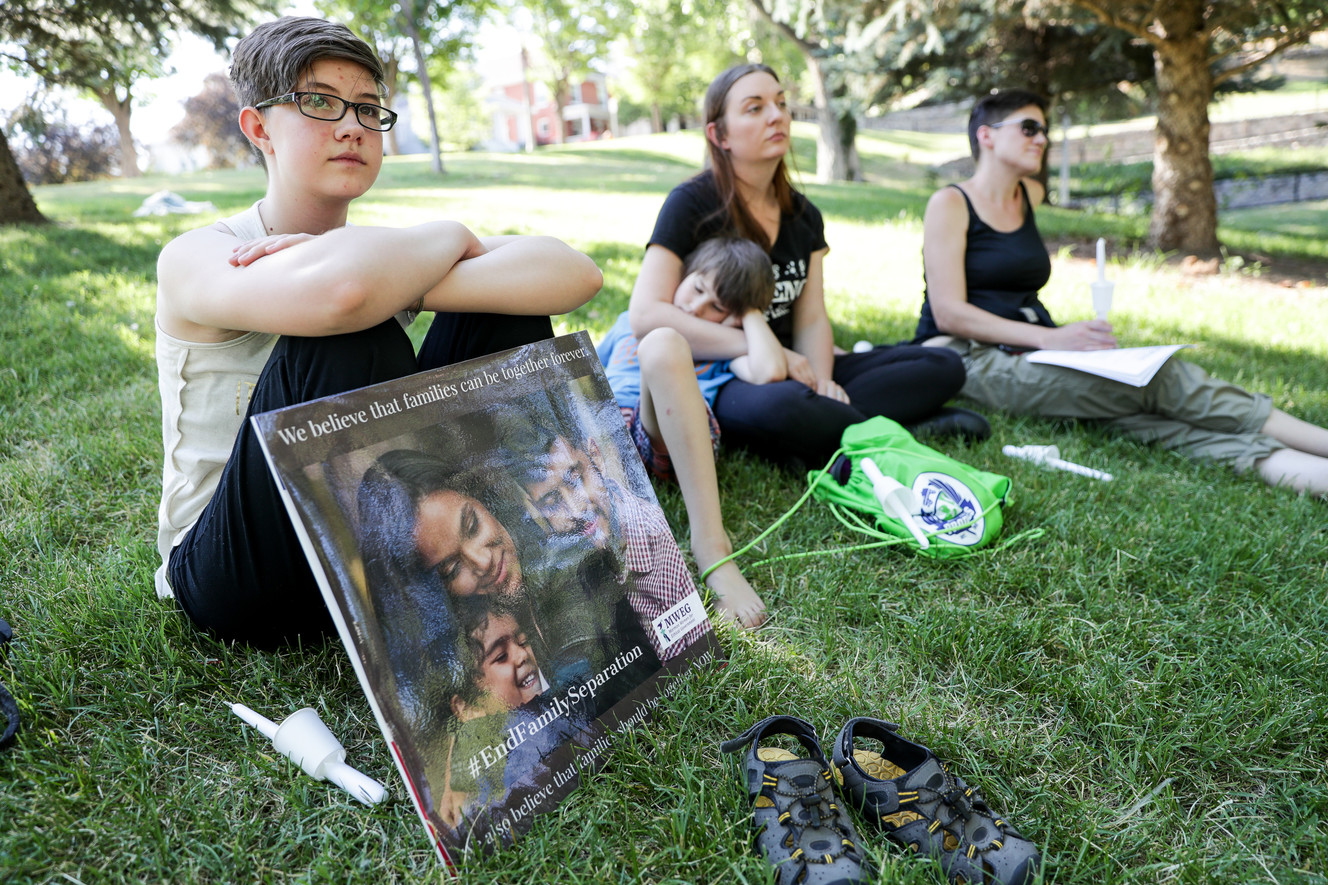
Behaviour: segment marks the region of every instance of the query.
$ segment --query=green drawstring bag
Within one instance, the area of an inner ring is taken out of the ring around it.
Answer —
[[[813,497],[829,505],[846,525],[878,538],[896,538],[922,555],[937,558],[962,558],[991,543],[1002,532],[1003,508],[1010,495],[1011,481],[1008,477],[978,470],[921,443],[899,424],[881,416],[848,427],[843,433],[841,453],[850,468],[811,472],[808,479]],[[913,510],[913,520],[930,542],[925,550],[902,520],[886,514],[874,494],[872,483],[862,468],[862,459],[869,456],[883,475],[893,479],[914,493],[918,506]]]

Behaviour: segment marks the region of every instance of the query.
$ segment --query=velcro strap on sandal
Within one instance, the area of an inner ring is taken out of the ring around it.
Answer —
[[[774,715],[759,721],[738,736],[722,742],[720,746],[722,752],[734,752],[758,739],[765,731],[776,731],[790,734],[803,740],[810,740],[813,746],[820,744],[815,729],[811,724],[797,717],[786,715]]]

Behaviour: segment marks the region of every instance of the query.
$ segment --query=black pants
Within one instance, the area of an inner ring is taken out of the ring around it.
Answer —
[[[181,607],[198,626],[222,638],[269,648],[296,638],[332,633],[333,625],[248,416],[399,378],[423,370],[470,359],[552,337],[552,327],[548,317],[520,317],[490,314],[437,314],[417,358],[405,332],[394,318],[362,332],[315,338],[283,336],[277,342],[250,398],[247,415],[215,492],[197,522],[171,552],[167,578]]]
[[[849,394],[850,405],[820,395],[802,383],[791,380],[757,386],[734,378],[721,387],[713,408],[726,444],[741,445],[780,462],[799,461],[808,468],[821,468],[839,446],[841,435],[848,426],[880,415],[907,425],[931,416],[962,389],[966,375],[960,356],[948,348],[900,345],[879,346],[865,353],[841,354],[834,359],[833,380]]]

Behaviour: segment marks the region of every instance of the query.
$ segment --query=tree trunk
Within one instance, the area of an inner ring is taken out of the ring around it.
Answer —
[[[521,49],[522,85],[523,116],[526,129],[525,152],[532,153],[537,149],[537,137],[533,112],[534,96],[534,85],[530,78],[528,52],[524,44]]]
[[[1149,233],[1150,244],[1158,249],[1209,258],[1219,255],[1217,235],[1217,208],[1209,149],[1210,125],[1208,110],[1213,94],[1209,39],[1202,22],[1202,4],[1194,0],[1173,0],[1173,4],[1159,15],[1166,37],[1153,43],[1158,96],[1153,179],[1154,200]]]
[[[657,101],[652,101],[650,106],[652,133],[660,133],[664,131],[664,124],[661,104]]]
[[[842,51],[832,47],[824,48],[825,41],[801,36],[788,22],[777,19],[764,5],[763,0],[749,0],[749,6],[758,17],[772,26],[794,44],[804,57],[813,85],[814,99],[818,120],[817,159],[817,180],[823,182],[861,179],[859,156],[856,150],[856,117],[842,100],[848,93],[843,71],[834,71],[825,63],[833,53]]]
[[[857,119],[852,104],[847,100],[848,90],[843,74],[836,76],[837,85],[831,92],[831,107],[836,125],[836,134],[839,150],[845,158],[846,175],[843,180],[856,181],[862,180],[861,163],[856,147]]]
[[[414,22],[413,13],[409,3],[402,7],[403,14],[398,17],[410,40],[416,65],[416,74],[421,84],[424,94],[429,122],[432,170],[437,174],[444,174],[445,170],[443,165],[440,139],[433,97],[431,80],[429,76],[419,30]]]
[[[1070,158],[1069,132],[1071,127],[1071,117],[1068,110],[1062,109],[1060,120],[1060,148],[1058,186],[1056,205],[1062,207],[1068,207],[1070,202],[1070,173],[1071,169]],[[1048,161],[1048,154],[1044,153],[1044,170]]]
[[[835,126],[833,134],[836,139],[837,153],[843,157],[844,169],[844,176],[834,180],[857,181],[862,180],[860,158],[856,149],[856,141],[857,125],[856,116],[851,110],[842,107],[835,111],[832,105],[832,115]]]
[[[394,54],[384,62],[385,76],[384,84],[385,100],[389,110],[393,109],[398,94],[399,64],[398,58]],[[397,130],[395,126],[385,134],[385,154],[393,156],[399,155],[400,151],[397,139]]]
[[[125,98],[119,98],[112,87],[105,90],[98,89],[94,93],[104,107],[113,115],[119,136],[121,155],[121,177],[128,178],[142,177],[139,166],[139,159],[130,126],[132,110],[132,96],[127,90]]]
[[[860,165],[855,144],[857,126],[855,117],[848,111],[837,111],[833,97],[839,89],[832,83],[821,56],[804,51],[808,73],[812,80],[818,120],[817,155],[817,181],[824,182],[857,180],[861,178]]]
[[[554,127],[555,143],[560,145],[565,143],[565,123],[563,115],[568,95],[570,91],[570,78],[564,79],[560,78],[555,85],[554,96],[556,118]]]
[[[4,134],[0,129],[0,224],[43,224],[49,222],[38,209],[33,198],[24,181]]]

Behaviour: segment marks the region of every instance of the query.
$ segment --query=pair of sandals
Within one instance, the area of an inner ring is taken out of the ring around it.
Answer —
[[[833,770],[822,751],[814,726],[794,716],[773,716],[758,722],[741,735],[720,745],[725,753],[747,748],[745,764],[748,793],[752,805],[755,848],[776,868],[778,885],[838,885],[874,881],[875,870],[857,838],[851,819],[836,802],[835,791],[900,847],[938,859],[950,881],[956,885],[1024,885],[1034,879],[1041,861],[1036,847],[992,811],[976,789],[968,786],[927,748],[898,736],[896,724],[865,717],[853,718],[841,728],[833,750]],[[795,738],[807,752],[805,756],[761,743],[782,734]]]

